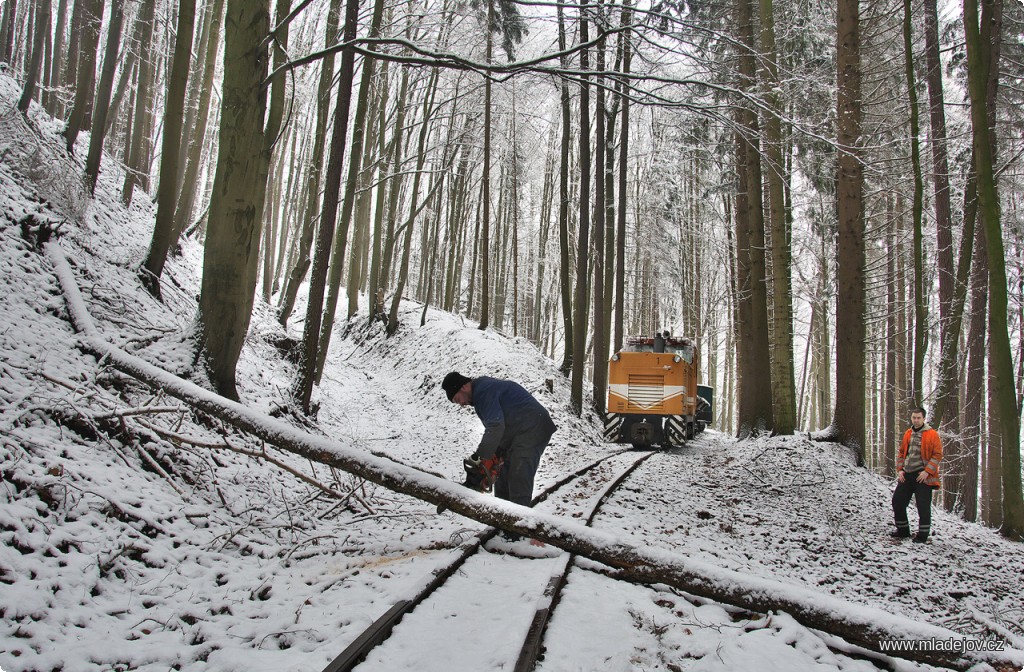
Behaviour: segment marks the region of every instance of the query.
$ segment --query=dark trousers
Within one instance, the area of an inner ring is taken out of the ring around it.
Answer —
[[[903,482],[898,482],[892,497],[892,503],[895,523],[898,532],[909,534],[909,525],[907,509],[912,497],[915,501],[919,516],[919,522],[918,533],[926,538],[930,534],[931,506],[933,488],[927,484],[918,482],[917,478],[920,472],[905,473],[905,478]]]
[[[531,505],[535,476],[541,457],[549,442],[553,432],[549,432],[546,426],[542,426],[532,431],[521,433],[514,438],[504,452],[504,462],[494,485],[495,497],[525,506]]]

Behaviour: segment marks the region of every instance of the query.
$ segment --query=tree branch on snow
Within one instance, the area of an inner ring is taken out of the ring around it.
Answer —
[[[176,443],[187,444],[197,447],[225,450],[268,462],[308,484],[320,490],[335,499],[345,499],[346,495],[341,493],[277,459],[272,456],[265,450],[257,451],[232,445],[227,437],[217,442],[178,433],[138,419],[137,422],[166,440]]]
[[[159,474],[182,499],[187,500],[188,498],[185,492],[175,483],[170,475],[159,464],[145,448],[142,444],[138,444],[136,448],[143,460],[147,462],[154,471]]]
[[[1013,647],[1024,649],[1024,637],[1014,632],[1002,624],[998,622],[988,614],[982,612],[974,604],[968,604],[968,608],[972,617],[991,631],[1000,634]],[[1016,623],[1018,630],[1024,630],[1021,623]]]

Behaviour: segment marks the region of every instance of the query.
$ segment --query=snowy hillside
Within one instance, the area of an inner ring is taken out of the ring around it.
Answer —
[[[52,265],[36,247],[38,227],[54,226],[97,327],[109,342],[168,371],[187,377],[193,367],[187,341],[194,313],[202,248],[190,240],[168,266],[162,305],[140,288],[134,272],[148,245],[153,211],[141,198],[126,212],[114,192],[119,177],[108,162],[94,200],[78,184],[79,163],[61,151],[54,124],[39,115],[28,128],[11,104],[18,91],[0,77],[0,390],[0,540],[0,668],[5,671],[320,670],[388,607],[420,586],[480,524],[268,446],[115,371],[80,350]],[[654,456],[594,523],[596,527],[625,535],[638,546],[665,549],[708,564],[809,589],[863,605],[1024,649],[1024,547],[938,510],[929,545],[893,544],[888,540],[890,484],[855,466],[840,447],[792,437],[743,442],[710,431],[684,448]],[[538,488],[618,447],[601,442],[596,421],[569,413],[567,380],[530,343],[478,328],[462,318],[430,309],[421,328],[422,306],[406,301],[399,334],[391,340],[359,319],[339,326],[317,396],[319,414],[300,428],[347,446],[459,480],[462,461],[482,432],[474,413],[448,403],[437,385],[449,370],[518,380],[550,409],[559,429],[541,465]],[[757,615],[723,607],[662,586],[636,586],[582,570],[571,575],[570,587],[551,624],[543,670],[877,669],[854,650],[781,614]],[[266,307],[259,308],[238,370],[241,401],[260,412],[280,414],[294,369],[273,345],[283,335]],[[440,634],[427,631],[412,656],[425,669],[453,669],[433,646]],[[451,607],[460,646],[488,647],[479,621],[458,622],[459,599]],[[524,597],[497,582],[479,588],[510,604]],[[500,610],[489,617],[509,629],[522,627]],[[880,664],[907,670],[918,666],[883,657]]]

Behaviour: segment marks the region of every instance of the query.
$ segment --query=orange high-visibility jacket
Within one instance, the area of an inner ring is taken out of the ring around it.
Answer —
[[[921,431],[921,450],[922,458],[925,463],[925,471],[929,474],[925,484],[936,488],[940,486],[939,469],[938,465],[942,457],[942,447],[941,440],[937,431],[926,425]],[[907,454],[913,430],[907,429],[902,439],[896,462],[897,471],[902,471]]]

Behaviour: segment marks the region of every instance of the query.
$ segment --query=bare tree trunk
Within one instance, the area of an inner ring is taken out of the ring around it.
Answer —
[[[403,181],[401,170],[405,140],[406,117],[409,106],[408,98],[409,88],[409,68],[403,68],[397,104],[397,110],[392,139],[392,154],[390,158],[391,171],[385,226],[384,246],[378,272],[378,289],[373,292],[374,300],[381,296],[380,308],[383,313],[383,291],[389,287],[397,234],[396,229],[400,197]]]
[[[912,26],[910,0],[904,0],[903,25],[905,74],[909,99],[910,117],[910,139],[914,186],[912,207],[913,225],[915,324],[913,378],[913,389],[910,395],[914,405],[921,405],[924,396],[923,385],[924,360],[927,347],[927,300],[924,285],[922,216],[923,212],[923,182],[921,172],[919,141],[920,130],[917,92],[912,45]]]
[[[126,141],[126,172],[124,185],[122,191],[122,201],[128,206],[131,202],[135,187],[143,182],[141,175],[144,169],[148,173],[149,166],[148,147],[148,139],[152,116],[151,105],[154,64],[154,52],[152,45],[154,30],[154,3],[146,2],[141,5],[137,19],[141,25],[140,38],[136,47],[139,51],[136,92],[130,141]]]
[[[202,4],[201,8],[197,6],[198,13],[194,22],[193,34],[195,58],[191,59],[184,105],[184,120],[182,128],[182,135],[179,142],[179,173],[176,181],[181,185],[189,149],[194,134],[203,77],[203,69],[209,49],[214,18],[215,0],[203,1]]]
[[[104,141],[107,129],[107,118],[110,111],[110,102],[116,68],[118,61],[124,13],[124,0],[111,0],[111,10],[101,75],[93,106],[93,125],[85,168],[86,180],[90,193],[94,193],[100,170]],[[49,0],[45,2],[49,6]]]
[[[121,73],[111,98],[104,131],[109,135],[118,120],[120,110],[132,79],[133,72],[137,69],[138,51],[131,46],[127,46],[123,52],[123,61],[121,65]],[[129,45],[134,45],[138,43],[141,32],[141,26],[138,21],[134,21],[131,35],[129,39]],[[126,134],[123,138],[128,138]]]
[[[489,326],[490,312],[490,241],[491,219],[490,192],[492,148],[492,85],[491,78],[487,77],[484,84],[484,135],[483,146],[482,211],[480,246],[481,274],[481,305],[479,319],[479,329],[484,330]],[[493,38],[491,28],[494,24],[494,0],[487,0],[486,43],[485,63],[491,64],[493,55]]]
[[[519,261],[520,255],[518,234],[520,223],[519,200],[519,191],[520,187],[518,179],[519,169],[519,161],[515,115],[514,112],[511,116],[512,129],[511,134],[511,172],[510,207],[511,218],[509,223],[511,231],[511,243],[510,252],[512,257],[513,321],[513,336],[518,337],[519,293]],[[513,110],[516,105],[513,101]]]
[[[544,329],[544,313],[543,308],[546,273],[546,252],[548,245],[553,214],[555,183],[555,170],[557,159],[555,136],[553,132],[549,137],[548,147],[545,159],[545,165],[540,207],[539,222],[540,226],[536,274],[537,273],[533,299],[534,303],[530,329],[532,333],[534,343],[543,350],[541,335]]]
[[[201,81],[194,119],[194,123],[187,124],[189,141],[187,147],[183,147],[182,164],[179,168],[184,168],[174,211],[173,229],[171,246],[176,245],[182,232],[188,228],[201,186],[198,179],[210,116],[215,74],[220,44],[220,34],[224,16],[224,0],[213,0],[207,17],[209,38],[206,43],[206,50],[202,53],[203,65],[201,72],[197,73]]]
[[[964,199],[965,228],[969,220],[974,231],[974,248],[970,279],[971,305],[966,346],[967,353],[966,357],[962,432],[968,457],[962,482],[964,492],[963,507],[965,520],[975,521],[979,518],[978,486],[980,461],[987,434],[982,427],[982,413],[985,384],[985,345],[987,329],[987,282],[988,270],[985,228],[972,222],[977,218],[976,184],[974,167],[969,167]],[[990,479],[987,471],[983,484],[983,501],[988,497]],[[986,501],[980,514],[985,523],[992,524],[988,517],[990,509]]]
[[[368,124],[370,100],[371,86],[376,69],[376,57],[365,56],[362,64],[363,70],[354,115],[347,176],[343,201],[330,264],[327,299],[321,323],[314,381],[319,382],[329,347],[341,287],[341,283],[346,257],[346,250],[362,168],[362,158],[364,141]],[[383,14],[383,0],[376,0],[369,30],[370,37],[378,37]]]
[[[603,250],[598,250],[603,256],[603,301],[600,309],[603,344],[599,356],[595,358],[595,369],[602,377],[602,389],[607,387],[607,363],[610,355],[611,337],[613,328],[616,212],[616,179],[615,175],[616,153],[616,127],[621,97],[615,93],[622,87],[622,79],[614,78],[613,86],[608,87],[610,94],[607,105],[603,106],[605,119],[604,161],[599,166],[604,172],[603,186],[604,196],[600,202],[603,207]],[[613,4],[604,5],[602,0],[602,30],[610,29]],[[621,40],[615,53],[614,62],[608,69],[616,72],[621,66],[622,46]],[[602,39],[600,52],[603,59],[607,58],[606,39]],[[601,393],[603,407],[606,403],[606,391]]]
[[[581,416],[583,409],[583,392],[586,363],[586,343],[588,318],[587,288],[589,276],[590,246],[590,183],[591,179],[590,126],[590,91],[588,50],[584,47],[580,51],[580,115],[579,164],[580,168],[579,193],[579,228],[577,244],[576,279],[573,302],[574,308],[574,327],[573,338],[575,353],[572,364],[570,404],[574,413]],[[586,15],[588,8],[580,3],[579,30],[580,42],[586,44],[589,40],[589,21]]]
[[[954,292],[958,284],[954,263],[947,141],[942,78],[942,66],[939,53],[940,45],[938,31],[937,0],[924,0],[927,76],[930,122],[930,141],[932,157],[932,176],[934,192],[941,329],[941,346],[945,351],[947,341],[953,341],[950,347],[954,349],[959,338],[952,336],[950,329],[959,327],[962,318],[953,311]],[[956,431],[958,411],[957,395],[953,394],[948,400],[950,415],[951,431]],[[964,237],[973,242],[973,235]],[[952,377],[958,377],[955,368]],[[933,426],[939,427],[938,423],[933,421]]]
[[[387,171],[389,156],[387,132],[389,99],[391,86],[382,87],[377,113],[377,147],[378,159],[374,169],[377,175],[376,196],[374,211],[373,233],[367,265],[368,276],[369,318],[373,319],[377,311],[377,291],[380,285],[380,277],[379,273],[384,241],[384,217],[388,188]],[[382,78],[389,83],[392,76],[389,63],[385,61],[382,65]]]
[[[474,229],[471,265],[467,290],[467,314],[472,315],[476,309],[476,302],[480,292],[478,289],[478,275],[477,271],[479,264],[481,241],[480,231],[482,218],[481,213],[483,205],[482,198],[476,200],[476,204],[474,218]],[[481,182],[481,192],[482,190],[482,180]]]
[[[267,58],[262,44],[269,31],[269,0],[228,0],[224,57],[225,74],[222,95],[220,143],[204,251],[203,277],[199,302],[199,343],[212,384],[222,396],[237,399],[235,372],[239,356],[250,321],[257,283],[262,207],[266,186],[265,98],[262,85],[267,73]],[[174,165],[161,170],[162,176],[174,180]],[[178,155],[175,148],[165,146],[165,160],[169,151],[175,163]],[[166,205],[172,208],[173,198]]]
[[[60,85],[63,61],[64,40],[67,29],[67,6],[68,0],[58,0],[56,22],[51,53],[51,59],[49,64],[48,89],[43,98],[45,109],[53,118],[63,118],[63,105],[60,101],[60,97],[55,90]]]
[[[620,151],[618,181],[618,200],[615,247],[615,315],[614,334],[611,348],[613,352],[620,350],[624,341],[626,225],[628,201],[627,196],[627,184],[629,164],[630,97],[626,92],[626,83],[631,72],[632,50],[628,32],[624,31],[619,37],[623,52],[622,61],[622,71],[624,78],[620,85],[623,91],[620,139]],[[621,25],[626,26],[632,21],[631,0],[623,0],[621,20]]]
[[[984,354],[988,365],[987,376],[987,384],[984,389],[987,393],[985,408],[986,414],[986,430],[987,439],[984,462],[985,466],[982,490],[985,510],[984,522],[991,527],[1000,528],[1003,524],[1003,487],[1002,478],[1003,470],[1002,437],[998,421],[994,416],[998,405],[994,391],[995,387],[994,374],[992,370],[992,357],[990,349]]]
[[[352,241],[349,253],[348,274],[346,285],[348,304],[346,317],[351,318],[358,312],[360,292],[365,289],[364,284],[367,273],[369,252],[371,220],[370,215],[373,175],[376,169],[374,153],[378,143],[379,122],[374,124],[380,117],[383,94],[388,88],[386,61],[380,72],[375,76],[366,115],[367,134],[364,140],[362,156],[360,161],[361,169],[357,181],[353,216]]]
[[[896,291],[897,255],[893,200],[892,195],[886,195],[886,217],[888,224],[886,252],[886,283],[887,287],[885,352],[884,397],[884,427],[881,442],[881,446],[884,453],[882,464],[882,472],[885,477],[892,478],[896,477],[895,464],[895,455],[898,421],[896,400],[897,396],[896,340],[897,326],[898,297]]]
[[[264,209],[264,241],[262,246],[261,297],[265,304],[270,305],[274,294],[278,287],[278,279],[290,235],[291,221],[290,212],[283,212],[283,192],[294,193],[300,191],[294,187],[300,179],[298,164],[299,155],[303,152],[299,146],[299,124],[288,128],[287,137],[282,128],[281,141],[287,140],[287,150],[277,153],[268,182],[266,202]]]
[[[976,182],[971,168],[966,189],[963,227],[957,272],[953,281],[955,291],[946,317],[943,321],[941,358],[939,364],[939,378],[935,404],[932,410],[931,425],[944,428],[944,460],[947,464],[943,481],[944,507],[953,512],[959,502],[976,501],[976,492],[967,492],[970,488],[969,482],[973,482],[976,490],[977,475],[970,476],[967,471],[976,470],[977,451],[975,447],[973,468],[960,426],[958,385],[961,354],[960,341],[963,325],[963,315],[970,275],[972,258],[975,254],[975,234],[977,215]]]
[[[81,32],[80,45],[81,55],[77,60],[77,69],[75,75],[75,96],[73,106],[64,134],[68,151],[73,153],[75,142],[80,131],[90,128],[91,107],[95,86],[95,72],[99,35],[104,8],[104,0],[76,0],[76,12],[81,11],[81,23],[78,27]],[[78,4],[83,3],[80,11]]]
[[[147,256],[139,270],[141,282],[153,296],[161,297],[160,280],[167,256],[174,239],[174,223],[175,207],[177,203],[180,153],[179,143],[184,123],[184,105],[195,20],[195,0],[182,0],[179,9],[175,42],[164,110],[163,135],[160,166],[160,180],[157,196],[157,209],[153,235]],[[230,368],[232,388],[234,367],[232,363]]]
[[[329,56],[322,61],[317,96],[317,113],[312,152],[308,167],[305,188],[306,201],[302,209],[302,230],[297,246],[295,261],[289,273],[281,296],[277,314],[279,323],[284,327],[292,312],[299,288],[311,264],[310,252],[316,227],[317,204],[320,197],[320,185],[323,169],[323,157],[330,102],[331,85],[334,74],[334,58]],[[331,0],[325,38],[325,46],[333,45],[338,33],[341,0]]]
[[[753,357],[750,323],[752,319],[749,286],[749,259],[748,252],[750,245],[749,219],[750,197],[748,185],[749,175],[746,165],[748,157],[741,131],[744,113],[737,107],[735,113],[737,130],[734,139],[736,192],[733,212],[735,236],[733,282],[730,287],[734,306],[735,378],[735,389],[737,412],[737,434],[742,437],[748,436],[751,428],[744,425],[750,406],[750,363]]]
[[[403,292],[407,281],[414,226],[418,209],[418,198],[419,186],[427,153],[426,147],[429,135],[431,118],[436,108],[434,104],[439,76],[439,68],[434,68],[431,73],[430,80],[424,95],[422,119],[417,148],[417,165],[410,193],[411,194],[409,215],[403,226],[405,233],[403,252],[398,278],[390,309],[387,330],[389,336],[397,332],[399,327],[398,312]]]
[[[2,17],[0,17],[0,61],[10,64],[13,54],[14,38],[16,31],[15,21],[17,12],[17,0],[11,0],[4,5]]]
[[[490,311],[494,328],[500,330],[504,330],[505,302],[505,296],[507,269],[505,262],[507,254],[507,244],[506,246],[508,216],[507,207],[507,183],[508,167],[507,162],[503,156],[500,162],[498,184],[498,200],[494,211],[495,215],[493,223],[491,227],[489,263],[492,271],[488,293],[493,299]]]
[[[320,216],[320,228],[310,274],[310,282],[299,369],[292,393],[304,413],[309,414],[311,410],[311,397],[316,371],[321,320],[328,268],[336,224],[342,168],[347,140],[347,126],[351,100],[355,54],[354,49],[348,48],[342,52],[339,76],[339,93],[332,124],[333,134],[328,159],[324,188],[324,198]],[[359,0],[346,0],[346,8],[343,41],[347,43],[355,40],[359,13]]]
[[[308,163],[314,137],[310,132],[310,121],[305,124],[296,124],[291,127],[293,139],[293,150],[289,157],[288,179],[287,184],[278,190],[277,199],[277,207],[288,233],[279,238],[279,250],[275,266],[271,296],[278,293],[281,289],[286,267],[294,261],[297,251],[299,233],[302,228],[304,213],[302,206],[305,198],[304,187],[307,175],[304,168]],[[294,206],[291,197],[294,193],[300,196],[298,204]]]
[[[568,84],[565,78],[559,78],[561,121],[560,167],[559,190],[559,216],[560,281],[562,316],[564,336],[563,359],[559,368],[563,374],[568,375],[573,368],[574,352],[574,335],[572,301],[571,252],[569,240],[569,170],[571,146],[571,107]],[[563,7],[560,3],[557,7],[559,49],[564,54],[566,46],[565,24]],[[566,69],[568,58],[563,55],[560,60],[562,67]]]
[[[264,237],[267,241],[261,247],[266,266],[265,279],[267,303],[269,299],[274,251],[275,219],[267,207],[267,195],[275,150],[283,138],[282,129],[285,110],[285,100],[287,84],[284,75],[279,75],[271,79],[266,124],[263,136],[263,150],[259,158],[259,184],[265,185],[258,193],[256,204],[256,217],[260,219],[265,231]],[[289,26],[285,22],[275,32],[271,41],[273,68],[274,72],[286,62],[289,36]],[[290,12],[290,0],[276,0],[274,13],[275,23],[280,24]]]
[[[50,16],[51,4],[50,0],[37,0],[31,52],[22,94],[17,105],[18,109],[23,115],[27,115],[30,104],[36,93],[37,83],[41,64],[45,38],[49,35],[51,23]]]
[[[954,268],[952,224],[948,171],[947,144],[936,0],[924,0],[927,75],[936,229],[940,318],[940,358],[938,386],[930,424],[941,429],[945,435],[944,460],[947,464],[943,486],[943,502],[946,509],[952,511],[959,505],[966,511],[966,501],[976,501],[976,493],[966,493],[966,480],[972,480],[977,485],[976,475],[972,478],[966,473],[971,467],[968,451],[962,437],[957,383],[960,378],[960,337],[963,325],[963,312],[974,239],[975,216],[965,216],[958,270]]]
[[[458,166],[456,173],[451,182],[448,227],[452,239],[449,251],[444,298],[444,310],[461,312],[462,281],[466,243],[469,230],[468,204],[469,200],[470,163],[473,145],[470,140],[476,123],[472,114],[465,114],[462,123],[462,128],[457,142]]]
[[[596,169],[595,176],[593,236],[593,312],[592,316],[593,334],[593,355],[592,402],[594,410],[599,414],[604,412],[606,404],[607,385],[608,337],[605,327],[604,303],[605,299],[605,260],[604,256],[606,225],[606,178],[605,164],[606,136],[606,118],[604,77],[599,74],[595,77],[596,96],[595,113],[596,136],[594,164]],[[598,73],[605,72],[605,42],[602,38],[597,46],[596,65]],[[603,4],[599,3],[597,7],[598,15],[597,29],[602,31],[605,27]]]

